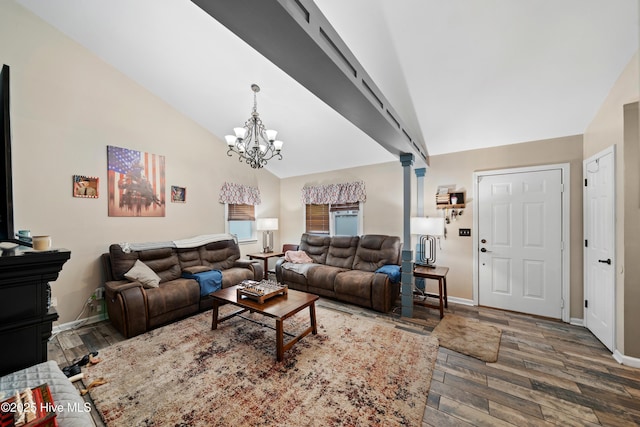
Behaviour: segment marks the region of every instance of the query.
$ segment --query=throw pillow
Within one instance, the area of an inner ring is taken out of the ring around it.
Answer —
[[[134,266],[126,273],[124,275],[127,279],[132,280],[138,281],[142,284],[144,288],[155,288],[159,286],[160,281],[160,277],[149,267],[145,264],[139,260],[136,260]]]
[[[313,260],[303,251],[291,251],[291,250],[285,252],[285,261],[295,263],[313,263]]]

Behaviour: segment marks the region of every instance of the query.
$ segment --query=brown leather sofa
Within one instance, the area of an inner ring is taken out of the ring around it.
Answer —
[[[341,236],[330,237],[305,233],[301,237],[299,250],[305,252],[314,262],[306,264],[294,264],[282,259],[276,263],[276,276],[278,281],[294,289],[332,298],[384,312],[390,311],[399,295],[400,285],[393,282],[387,274],[375,273],[379,268],[386,265],[400,266],[402,245],[400,237],[383,235]]]
[[[235,240],[229,239],[211,242],[196,247],[178,248],[169,246],[138,250],[124,250],[121,244],[110,244],[109,252],[102,255],[103,266],[106,274],[105,297],[109,318],[114,327],[126,337],[136,336],[147,331],[212,307],[212,299],[207,295],[200,297],[200,285],[195,279],[182,277],[183,272],[193,274],[214,270],[222,271],[222,288],[233,286],[246,279],[261,280],[264,274],[262,266],[254,261],[240,260],[240,250]],[[140,281],[126,279],[125,274],[133,267],[138,259],[155,272],[160,279],[159,287],[147,288]]]

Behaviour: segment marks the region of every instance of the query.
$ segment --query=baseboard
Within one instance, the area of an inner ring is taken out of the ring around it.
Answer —
[[[571,325],[580,326],[584,326],[584,322],[582,318],[570,318],[569,324],[570,323]]]
[[[52,330],[52,334],[54,335],[61,332],[68,330],[74,329],[81,326],[89,324],[97,323],[107,319],[106,313],[102,313],[97,315],[58,325],[53,326]]]
[[[629,367],[640,368],[640,358],[637,358],[626,356],[622,354],[617,350],[615,350],[613,354],[613,358],[619,363]]]
[[[450,302],[463,305],[474,306],[474,304],[473,300],[466,299],[455,297],[447,296],[447,301]]]

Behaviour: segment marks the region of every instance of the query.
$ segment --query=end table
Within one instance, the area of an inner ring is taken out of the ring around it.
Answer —
[[[267,280],[268,278],[268,259],[274,257],[280,257],[284,256],[284,252],[271,252],[267,253],[259,253],[249,254],[246,256],[250,259],[257,259],[263,261],[264,269],[264,279]]]
[[[425,286],[425,296],[435,297],[439,299],[439,305],[430,304],[425,301],[416,301],[414,298],[414,304],[432,308],[437,308],[440,312],[440,318],[444,318],[444,308],[448,307],[446,281],[446,275],[449,269],[448,267],[436,266],[432,267],[415,265],[413,271],[413,276],[421,278],[438,280],[438,295],[426,293],[426,283]]]

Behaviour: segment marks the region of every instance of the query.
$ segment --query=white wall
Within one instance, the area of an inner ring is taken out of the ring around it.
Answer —
[[[30,229],[33,234],[51,234],[55,248],[65,248],[71,251],[71,258],[64,266],[58,280],[52,283],[53,295],[58,300],[59,324],[73,321],[95,288],[102,286],[102,269],[98,258],[113,243],[180,239],[206,233],[224,233],[224,208],[218,201],[218,192],[224,181],[258,186],[264,202],[255,209],[258,216],[277,216],[279,209],[279,179],[264,170],[256,171],[226,155],[225,144],[207,131],[58,31],[15,3],[3,0],[0,4],[0,62],[10,66],[13,180],[15,229]],[[186,204],[166,203],[166,217],[155,218],[107,217],[107,144],[166,156],[166,184],[187,187]],[[96,199],[72,198],[72,178],[74,174],[100,177],[100,197]],[[259,250],[260,244],[241,246],[243,254]]]

